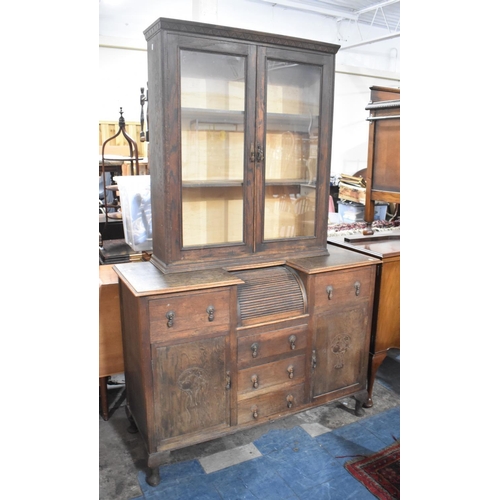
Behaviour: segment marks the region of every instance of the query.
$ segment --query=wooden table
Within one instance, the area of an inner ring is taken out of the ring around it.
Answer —
[[[369,396],[364,406],[368,408],[373,406],[372,393],[376,373],[386,356],[389,348],[400,348],[400,228],[379,235],[375,234],[371,236],[353,235],[346,237],[328,237],[328,243],[378,258],[381,260],[377,273],[370,353],[370,359],[368,379],[368,392]]]
[[[112,374],[124,373],[124,368],[121,325],[118,277],[113,269],[113,265],[99,265],[99,380],[103,419],[108,421],[109,413],[107,395],[107,381]]]

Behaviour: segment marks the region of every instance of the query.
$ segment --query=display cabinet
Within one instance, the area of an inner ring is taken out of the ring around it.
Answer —
[[[325,254],[331,151],[335,54],[339,47],[331,44],[170,19],[160,19],[144,32],[148,41],[150,146],[149,157],[151,175],[154,242],[152,262],[165,273],[170,268],[227,265],[230,260],[235,264],[268,261],[284,254]]]
[[[144,32],[148,42],[149,153],[153,228],[153,255],[149,262],[115,265],[120,284],[127,404],[132,430],[139,430],[148,450],[148,484],[159,484],[159,465],[168,462],[170,451],[244,429],[347,396],[355,398],[354,414],[361,415],[368,396],[367,376],[376,265],[379,259],[327,245],[327,225],[336,45],[185,21],[160,19]]]

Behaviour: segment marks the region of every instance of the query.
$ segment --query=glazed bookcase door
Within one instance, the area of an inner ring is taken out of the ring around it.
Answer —
[[[246,102],[245,97],[247,65],[243,55],[180,49],[181,146],[182,220],[182,245],[183,249],[225,244],[240,245],[245,243],[244,225],[245,215],[245,124]]]
[[[153,254],[159,256],[161,262],[168,263],[179,261],[203,261],[216,253],[218,258],[251,253],[254,247],[252,225],[254,214],[253,192],[254,186],[253,170],[248,164],[248,156],[254,133],[255,69],[255,47],[251,45],[168,33],[165,45],[167,54],[161,58],[165,68],[164,83],[149,93],[161,95],[159,114],[165,113],[162,120],[167,125],[158,139],[159,163],[164,168],[152,170],[152,188],[162,212],[157,218],[157,225],[153,215]]]
[[[328,146],[331,139],[331,115],[327,112],[333,95],[333,68],[331,58],[320,55],[281,49],[261,48],[258,53],[258,84],[261,98],[257,104],[257,114],[256,147],[258,152],[256,174],[257,198],[256,222],[258,250],[316,247],[324,246],[328,195],[325,185],[329,186],[330,155]]]

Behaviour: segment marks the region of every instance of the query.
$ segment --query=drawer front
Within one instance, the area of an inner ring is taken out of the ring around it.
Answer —
[[[243,368],[262,364],[268,358],[285,354],[293,354],[300,350],[305,349],[307,344],[307,325],[301,325],[275,331],[241,337],[238,340],[238,367]]]
[[[211,332],[228,330],[230,322],[229,290],[213,290],[202,293],[194,293],[165,296],[159,299],[151,299],[149,303],[150,337],[152,343],[170,340],[175,338],[180,334],[188,332],[194,336],[202,332]]]
[[[354,303],[368,300],[372,297],[374,290],[375,266],[369,266],[350,270],[333,272],[317,275],[315,279],[315,308],[316,312],[329,309],[332,305]]]
[[[257,393],[273,386],[285,384],[293,385],[299,382],[304,382],[305,362],[305,356],[301,355],[280,360],[275,362],[264,364],[238,371],[238,394],[244,394]]]
[[[265,421],[272,417],[282,416],[292,412],[304,404],[304,384],[300,384],[252,398],[243,399],[238,402],[238,424],[243,424],[251,422],[258,422]]]

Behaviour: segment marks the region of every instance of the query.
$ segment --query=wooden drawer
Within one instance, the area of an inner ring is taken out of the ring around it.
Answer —
[[[354,303],[370,299],[374,291],[375,266],[368,266],[366,267],[343,271],[330,272],[316,276],[315,291],[315,308],[316,312],[328,309],[333,305]]]
[[[284,415],[289,412],[293,412],[304,404],[304,384],[299,384],[290,387],[251,398],[241,399],[238,403],[238,424],[242,424],[252,422],[264,421],[272,417],[276,417]],[[290,401],[291,406],[288,407]]]
[[[186,333],[193,337],[202,332],[214,332],[228,330],[230,323],[230,297],[228,289],[222,290],[218,289],[205,292],[164,296],[158,299],[151,299],[149,303],[150,335],[151,343],[172,340]],[[173,317],[169,324],[168,316],[173,312]],[[213,316],[209,311],[213,308]]]
[[[307,325],[301,325],[272,331],[238,338],[238,368],[243,368],[264,363],[271,357],[287,354],[293,355],[298,351],[306,348],[307,342]]]
[[[291,385],[304,381],[305,365],[305,355],[300,355],[274,362],[260,365],[242,370],[238,371],[238,394],[255,393],[265,390],[273,386],[285,384]]]

